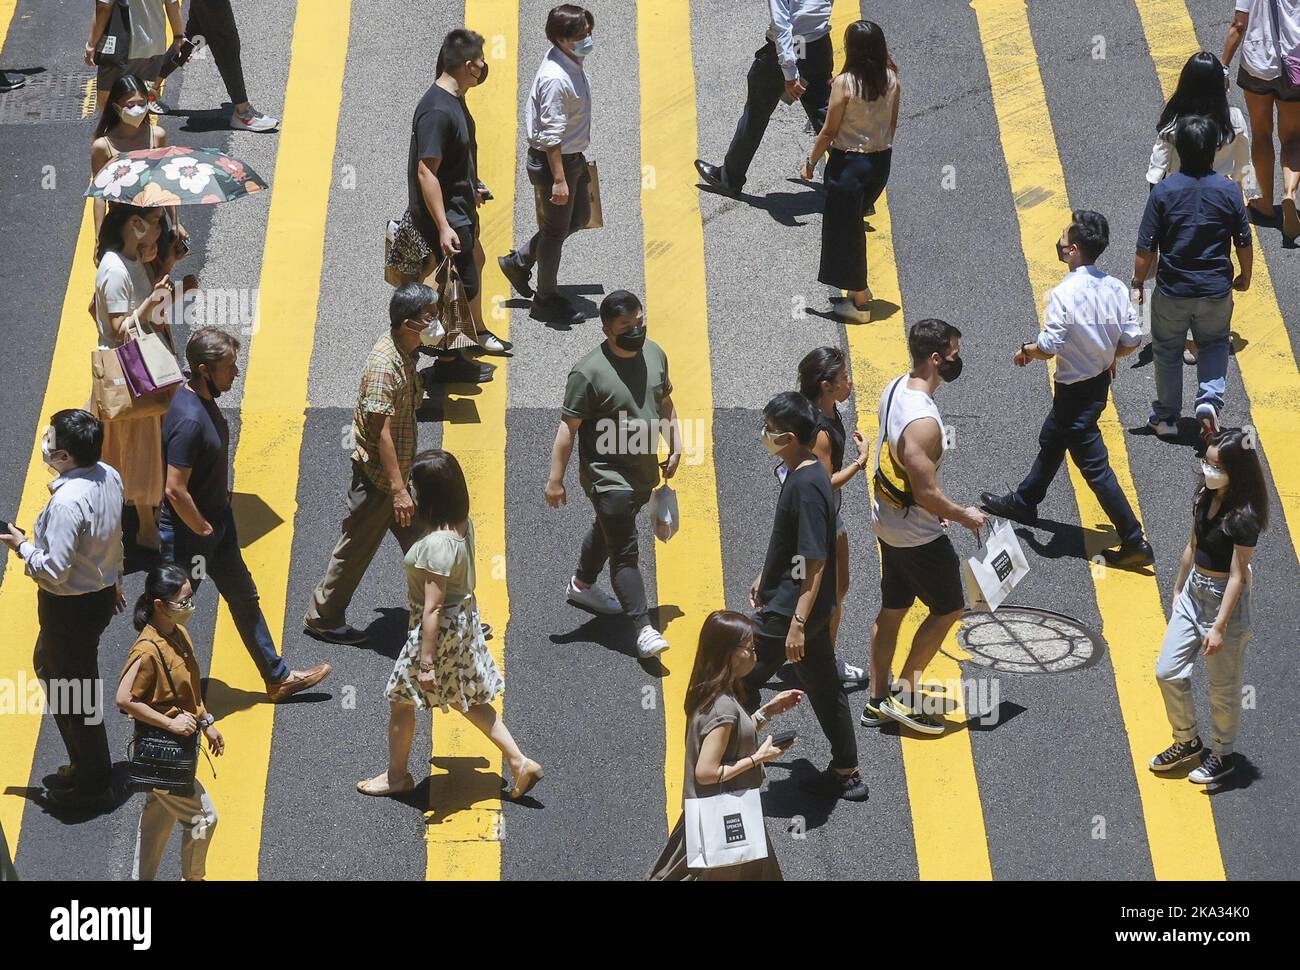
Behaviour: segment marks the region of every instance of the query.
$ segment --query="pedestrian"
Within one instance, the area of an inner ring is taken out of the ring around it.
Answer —
[[[920,692],[920,677],[965,609],[959,561],[946,529],[949,521],[964,526],[976,535],[988,523],[984,512],[972,506],[963,508],[947,497],[939,483],[939,469],[946,445],[945,427],[933,397],[940,385],[957,380],[963,370],[959,329],[943,320],[928,318],[912,325],[907,337],[912,370],[887,384],[879,401],[872,516],[881,555],[881,608],[873,625],[870,675],[871,695],[859,722],[867,726],[880,726],[895,721],[923,734],[942,735],[945,723]],[[918,596],[929,612],[916,631],[900,677],[891,684],[891,668],[902,622]]]
[[[1143,286],[1159,254],[1155,288],[1152,294],[1151,325],[1157,393],[1148,425],[1157,436],[1177,436],[1182,404],[1182,355],[1189,330],[1198,349],[1195,415],[1205,434],[1217,430],[1224,399],[1233,306],[1232,290],[1243,292],[1249,288],[1253,264],[1252,235],[1240,187],[1212,169],[1220,129],[1210,117],[1186,115],[1177,122],[1174,141],[1182,168],[1152,188],[1139,229],[1132,287],[1138,303],[1145,301]],[[1234,279],[1230,248],[1235,248],[1240,270]]]
[[[694,165],[703,182],[715,190],[731,196],[739,196],[745,184],[749,167],[766,131],[771,116],[779,101],[800,101],[813,128],[820,131],[826,119],[833,62],[832,43],[829,34],[833,0],[768,0],[770,19],[766,42],[755,54],[747,76],[747,93],[745,107],[721,167],[696,158]]]
[[[870,450],[864,447],[862,435],[855,430],[852,436],[859,455],[850,465],[844,465],[846,432],[838,405],[848,400],[853,391],[846,354],[838,347],[820,347],[806,355],[799,364],[800,392],[815,406],[817,419],[815,435],[811,450],[830,476],[834,499],[836,534],[836,607],[831,620],[831,641],[837,645],[843,602],[849,587],[849,559],[848,534],[841,512],[844,485],[865,468]],[[842,683],[848,686],[863,682],[867,677],[867,671],[843,660],[837,653],[836,666]]]
[[[180,0],[132,0],[129,4],[129,25],[130,35],[128,55],[124,63],[102,63],[97,66],[96,83],[96,110],[102,110],[109,93],[118,78],[125,74],[134,74],[148,86],[151,105],[157,99],[159,74],[167,57],[184,43],[186,37],[181,18]],[[122,0],[96,0],[90,33],[84,51],[85,65],[96,66],[95,57],[114,8]],[[167,40],[168,26],[174,35],[170,47]]]
[[[1200,762],[1187,777],[1195,784],[1212,784],[1223,780],[1237,769],[1233,752],[1241,711],[1245,650],[1251,634],[1252,559],[1259,535],[1268,525],[1268,494],[1257,447],[1242,429],[1231,428],[1214,435],[1202,462],[1203,485],[1197,492],[1193,510],[1191,537],[1180,562],[1170,620],[1155,669],[1175,743],[1149,761],[1152,771],[1165,772],[1189,762]],[[1198,734],[1191,682],[1194,663],[1203,652],[1208,670],[1212,732],[1208,756]]]
[[[408,769],[416,711],[455,708],[502,752],[512,772],[511,800],[522,797],[544,776],[542,765],[524,755],[491,702],[504,690],[504,681],[485,642],[474,595],[476,581],[474,528],[470,513],[470,500],[463,472],[454,455],[442,450],[430,450],[417,455],[410,471],[416,505],[416,519],[424,532],[406,554],[405,563],[410,610],[409,634],[385,689],[391,707],[388,734],[389,765],[385,772],[356,784],[360,793],[379,796],[399,795],[412,790],[416,784]]]
[[[816,778],[816,788],[849,801],[866,801],[869,791],[858,769],[857,746],[848,700],[837,671],[831,630],[832,618],[839,605],[836,586],[837,564],[836,517],[831,477],[811,449],[816,436],[817,416],[814,406],[799,392],[782,392],[765,405],[762,445],[788,469],[781,486],[764,564],[750,591],[750,604],[756,612],[756,664],[744,681],[752,711],[762,688],[785,662],[792,662],[831,747],[831,765]]]
[[[672,395],[667,356],[659,345],[648,339],[644,310],[638,298],[627,290],[616,290],[605,297],[599,307],[605,341],[583,358],[569,372],[545,490],[546,502],[555,509],[567,503],[564,477],[576,437],[579,450],[579,480],[594,509],[595,520],[582,543],[577,567],[567,586],[567,602],[598,614],[630,616],[636,630],[638,657],[649,660],[670,647],[650,621],[645,584],[640,570],[637,516],[659,483],[661,468],[665,482],[675,475],[681,456],[682,439]],[[607,562],[614,594],[596,585]],[[659,437],[664,437],[670,454],[662,465],[657,460]]]
[[[170,343],[170,328],[161,321],[161,312],[173,299],[169,276],[153,284],[148,265],[158,257],[161,226],[166,214],[162,208],[144,208],[118,203],[111,205],[99,231],[94,305],[100,351],[118,348],[138,335],[158,332]],[[122,480],[125,502],[132,508],[135,521],[134,543],[142,549],[160,552],[159,512],[163,498],[165,478],[162,454],[162,416],[153,416],[104,421],[102,460],[116,469]]]
[[[279,126],[278,119],[259,113],[249,102],[242,65],[240,37],[230,0],[191,0],[185,32],[191,43],[201,43],[209,48],[232,103],[232,108],[228,121],[231,129],[256,132],[274,132]],[[173,57],[162,68],[160,78],[164,79],[185,63],[194,48],[190,48],[183,58]],[[159,102],[163,114],[171,110]]]
[[[415,504],[406,486],[418,439],[416,413],[423,396],[423,386],[416,368],[415,350],[421,345],[422,335],[437,319],[437,293],[422,283],[404,283],[395,290],[389,304],[389,328],[379,338],[366,360],[353,419],[352,476],[341,533],[323,579],[316,588],[304,619],[304,632],[318,639],[339,644],[362,644],[368,635],[346,624],[346,611],[386,532],[391,532],[405,555],[422,532],[413,520]]]
[[[90,159],[90,169],[92,181],[109,164],[126,152],[166,147],[167,140],[164,128],[149,121],[147,85],[137,76],[127,73],[116,80],[103,103],[100,119],[94,131]],[[94,226],[98,235],[109,203],[97,197],[94,201]],[[138,175],[127,163],[121,174],[122,182],[133,184]],[[172,206],[165,209],[173,219],[179,231],[187,237],[177,218],[177,207]]]
[[[751,713],[743,706],[746,695],[745,677],[756,665],[754,623],[749,617],[731,610],[715,610],[706,617],[700,631],[699,643],[685,697],[686,730],[683,778],[683,799],[692,799],[762,788],[764,777],[762,765],[784,754],[786,749],[776,746],[770,733],[760,744],[759,732],[769,721],[799,704],[803,697],[799,690],[785,690]],[[691,870],[688,866],[684,811],[646,879],[654,881],[706,881],[783,880],[775,849],[769,835],[766,858],[727,867]]]
[[[56,476],[49,486],[51,500],[35,521],[31,538],[12,523],[0,537],[24,562],[24,572],[36,582],[39,631],[33,658],[33,670],[49,695],[66,699],[51,710],[71,763],[60,768],[49,784],[46,799],[55,807],[104,809],[112,805],[111,765],[99,690],[98,650],[100,638],[114,615],[126,608],[122,585],[122,480],[115,469],[101,461],[103,426],[89,411],[66,409],[53,414],[41,446],[44,463]]]
[[[819,281],[832,288],[831,309],[836,316],[854,323],[871,322],[872,297],[868,284],[866,241],[862,219],[885,189],[889,175],[901,93],[896,66],[887,49],[883,30],[872,21],[858,20],[845,28],[845,68],[832,82],[829,108],[824,124],[804,165],[803,178],[811,181],[817,164],[829,147],[830,153],[824,172],[825,200],[823,218]]]
[[[1118,549],[1101,550],[1107,564],[1131,569],[1154,563],[1154,553],[1112,469],[1098,422],[1107,403],[1117,361],[1141,347],[1142,327],[1125,285],[1096,268],[1095,263],[1109,244],[1109,227],[1104,215],[1090,210],[1077,210],[1056,244],[1057,255],[1071,270],[1049,297],[1044,328],[1036,340],[1022,345],[1012,360],[1020,368],[1032,361],[1056,359],[1052,408],[1040,427],[1038,455],[1029,474],[1014,491],[1006,494],[981,493],[982,508],[993,515],[1034,527],[1038,521],[1037,511],[1068,452],[1122,541]]]
[[[210,577],[227,606],[244,645],[263,678],[269,700],[275,704],[322,681],[332,668],[325,662],[304,670],[292,670],[278,652],[261,608],[256,586],[243,559],[230,500],[229,465],[229,426],[215,399],[231,388],[239,372],[235,361],[240,341],[215,327],[204,327],[192,332],[186,347],[188,378],[171,402],[162,424],[162,444],[166,475],[165,501],[160,520],[164,559],[189,569],[195,592],[205,577]]]
[[[482,322],[481,272],[485,258],[479,238],[480,226],[477,210],[491,193],[478,179],[476,126],[464,97],[468,90],[486,82],[489,72],[482,35],[459,27],[447,34],[438,57],[435,80],[416,107],[412,123],[407,171],[408,206],[394,237],[388,264],[396,270],[402,282],[423,282],[447,256],[451,258],[462,281],[481,349],[492,354],[506,353],[513,345],[493,335]],[[473,365],[469,380],[477,380],[479,368]],[[468,364],[458,357],[460,371]],[[443,354],[444,361],[452,361],[453,355]]]
[[[116,692],[117,707],[137,722],[188,738],[201,731],[213,756],[224,754],[224,739],[203,702],[200,669],[186,624],[194,612],[193,587],[185,570],[171,562],[154,566],[134,607],[133,624],[139,635],[130,650]],[[196,776],[191,793],[151,789],[146,796],[139,825],[134,878],[144,881],[154,880],[165,849],[178,822],[181,827],[181,876],[186,881],[202,881],[205,875],[205,861],[218,820],[211,797]]]
[[[566,237],[585,227],[591,216],[590,178],[585,153],[590,143],[592,106],[590,85],[583,64],[593,48],[594,15],[583,7],[566,3],[552,8],[546,22],[546,35],[551,45],[538,68],[526,106],[526,134],[528,145],[525,170],[540,199],[538,230],[523,247],[497,259],[501,270],[516,291],[532,300],[532,317],[549,322],[575,324],[583,321],[582,313],[557,291],[558,270]],[[535,292],[529,279],[534,266],[538,267],[538,284]]]
[[[1241,185],[1249,213],[1253,208],[1251,202],[1261,196],[1251,160],[1250,134],[1242,110],[1227,103],[1228,72],[1211,52],[1202,51],[1189,58],[1180,75],[1178,86],[1163,110],[1157,125],[1158,136],[1153,148],[1147,175],[1148,183],[1155,185],[1169,174],[1180,170],[1180,161],[1173,140],[1178,120],[1183,116],[1200,115],[1211,118],[1218,127],[1220,139],[1213,162],[1214,171]],[[1195,365],[1197,354],[1195,343],[1189,339],[1184,345],[1184,364]]]
[[[1229,65],[1240,46],[1242,53],[1236,84],[1242,89],[1253,134],[1251,156],[1261,195],[1251,209],[1263,224],[1277,225],[1277,215],[1274,205],[1275,155],[1273,141],[1275,108],[1283,174],[1282,227],[1284,235],[1293,240],[1300,236],[1300,215],[1297,211],[1297,192],[1300,188],[1300,0],[1236,0],[1235,14],[1225,37],[1222,64]]]

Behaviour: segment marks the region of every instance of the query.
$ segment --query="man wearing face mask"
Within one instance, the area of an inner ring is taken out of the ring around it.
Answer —
[[[587,225],[591,211],[588,168],[584,153],[590,143],[591,115],[591,91],[582,63],[593,48],[593,13],[577,5],[565,3],[551,9],[546,22],[546,35],[552,45],[539,66],[526,107],[526,128],[528,144],[526,171],[541,200],[539,229],[523,247],[497,260],[505,276],[520,295],[533,299],[532,317],[543,321],[573,324],[582,321],[582,314],[557,292],[557,275],[565,238]],[[538,283],[535,295],[529,280],[534,265],[538,266]]]
[[[1044,328],[1035,342],[1022,344],[1012,361],[1021,368],[1033,360],[1056,359],[1052,409],[1044,421],[1039,436],[1040,451],[1028,476],[1014,491],[1006,494],[981,493],[981,506],[993,515],[1032,526],[1038,522],[1037,510],[1068,451],[1122,540],[1120,548],[1101,550],[1106,562],[1112,566],[1134,568],[1152,564],[1155,555],[1112,469],[1097,421],[1105,408],[1118,359],[1139,349],[1143,330],[1124,283],[1099,271],[1094,265],[1109,243],[1108,223],[1102,214],[1079,209],[1057,243],[1057,255],[1072,271],[1049,297]]]
[[[482,35],[459,27],[446,36],[437,59],[437,78],[417,105],[412,122],[407,171],[408,207],[396,231],[388,262],[404,282],[423,282],[448,255],[461,278],[483,351],[502,355],[512,347],[486,329],[482,316],[481,272],[485,257],[479,239],[480,226],[477,211],[490,193],[478,179],[476,125],[464,97],[470,88],[486,83],[489,73]],[[443,354],[439,379],[477,381],[481,370],[455,355]]]
[[[945,321],[927,318],[912,325],[907,337],[912,370],[887,384],[880,398],[872,514],[880,549],[881,575],[881,607],[873,627],[871,654],[871,697],[859,721],[869,727],[896,721],[922,734],[943,734],[944,720],[914,696],[921,674],[965,609],[959,560],[946,531],[949,520],[964,526],[977,536],[988,520],[976,507],[961,507],[948,498],[939,485],[938,474],[945,447],[944,426],[933,396],[939,386],[961,375],[960,330]],[[930,612],[916,632],[900,675],[895,682],[895,696],[890,694],[890,673],[902,621],[918,596]]]
[[[634,294],[618,289],[605,297],[599,309],[606,340],[574,366],[569,373],[545,491],[546,502],[555,509],[568,502],[563,480],[576,436],[578,442],[580,483],[594,506],[595,521],[582,543],[577,569],[568,583],[566,597],[569,603],[599,614],[629,616],[637,631],[637,655],[646,660],[668,649],[669,644],[651,624],[644,581],[640,571],[636,517],[659,482],[661,468],[664,480],[673,478],[680,461],[682,439],[674,404],[666,354],[648,338],[642,305]],[[608,561],[614,595],[595,585]],[[661,433],[670,453],[661,466],[657,457]]]
[[[869,791],[858,770],[857,747],[848,701],[837,668],[831,624],[838,605],[837,572],[836,509],[830,475],[812,450],[817,434],[817,411],[801,392],[783,392],[765,406],[762,445],[789,470],[783,480],[763,569],[750,589],[750,604],[756,610],[755,667],[745,678],[752,710],[758,707],[759,691],[786,661],[793,663],[822,729],[831,744],[831,766],[818,778],[817,787],[836,797],[852,801],[866,801]]]
[[[386,533],[391,532],[405,554],[421,533],[412,520],[415,506],[406,484],[417,447],[416,412],[424,395],[414,353],[437,322],[437,293],[420,282],[399,285],[389,302],[390,328],[378,340],[366,361],[353,423],[352,483],[348,493],[348,513],[342,524],[342,533],[323,578],[316,588],[304,620],[305,633],[318,639],[339,644],[366,643],[366,634],[346,624],[346,612],[357,587]]]
[[[98,641],[114,615],[125,608],[121,580],[123,560],[121,518],[123,503],[122,481],[116,470],[100,461],[104,426],[85,410],[66,410],[54,413],[42,444],[42,458],[57,477],[50,484],[51,500],[35,522],[31,540],[16,526],[10,524],[0,537],[24,562],[24,570],[37,584],[39,633],[32,663],[37,677],[48,686],[53,681],[82,688],[99,682]],[[111,763],[102,710],[96,720],[85,707],[75,712],[61,709],[51,710],[69,756],[70,765],[60,769],[46,797],[60,807],[103,808],[111,805]],[[70,696],[65,689],[56,696]]]
[[[256,586],[242,558],[229,491],[229,427],[215,400],[231,388],[239,372],[235,361],[240,341],[215,327],[203,327],[192,333],[185,350],[190,377],[174,397],[163,420],[162,443],[166,473],[165,502],[160,521],[164,561],[177,563],[190,573],[194,590],[209,576],[226,602],[243,642],[265,682],[268,697],[274,704],[318,683],[332,670],[324,662],[306,670],[292,670],[279,654],[261,609]]]

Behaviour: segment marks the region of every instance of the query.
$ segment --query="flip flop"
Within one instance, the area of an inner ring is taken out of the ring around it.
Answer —
[[[379,797],[389,797],[407,793],[413,790],[415,786],[413,778],[408,772],[404,777],[403,782],[395,787],[389,785],[387,779],[388,774],[386,770],[378,776],[356,783],[356,789],[362,794]]]
[[[517,775],[509,795],[511,800],[517,800],[529,792],[544,777],[544,771],[541,765],[530,759],[525,759],[525,763],[522,769]]]
[[[1288,238],[1293,240],[1300,237],[1300,214],[1297,210],[1297,205],[1295,199],[1284,199],[1282,203],[1282,218],[1283,234]]]

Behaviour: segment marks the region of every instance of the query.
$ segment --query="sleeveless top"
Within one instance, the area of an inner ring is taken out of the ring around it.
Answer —
[[[933,418],[943,430],[942,418],[932,398],[922,391],[912,390],[906,386],[910,375],[905,374],[886,385],[879,402],[880,430],[876,440],[875,459],[878,467],[884,439],[887,433],[890,450],[897,455],[898,443],[906,427],[919,419]],[[918,505],[905,509],[899,509],[881,497],[873,486],[872,512],[874,528],[880,539],[890,546],[901,548],[920,546],[945,535],[944,527],[936,516]],[[897,389],[889,405],[890,391],[896,386]],[[943,456],[941,452],[937,465],[941,464]],[[886,428],[886,409],[889,415]],[[946,448],[946,440],[942,440],[942,446]]]
[[[895,71],[887,70],[887,88],[884,95],[869,102],[853,94],[853,80],[851,76],[842,74],[835,80],[839,84],[842,77],[848,82],[850,92],[839,131],[832,144],[834,148],[847,152],[874,153],[891,148],[894,135],[893,113],[899,97],[899,85]]]
[[[836,406],[833,417],[828,417],[819,410],[815,430],[815,435],[825,431],[829,439],[831,454],[831,475],[835,474],[843,468],[846,439],[846,433],[841,415]],[[842,496],[842,490],[834,488],[835,505],[836,511],[840,508]]]

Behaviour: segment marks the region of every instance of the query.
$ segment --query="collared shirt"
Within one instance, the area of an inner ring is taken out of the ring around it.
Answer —
[[[775,44],[779,63],[786,80],[793,80],[798,77],[797,62],[802,56],[807,45],[829,34],[833,0],[768,0],[771,19],[766,38]]]
[[[394,341],[391,332],[385,332],[378,340],[367,358],[361,381],[358,401],[354,414],[353,432],[355,445],[351,458],[361,465],[372,482],[383,492],[390,492],[390,483],[381,463],[378,431],[370,435],[368,415],[390,416],[390,431],[403,481],[407,478],[416,451],[417,439],[416,414],[423,395],[423,387],[416,366],[416,356],[404,354]]]
[[[31,539],[21,543],[17,554],[24,560],[26,573],[34,579],[40,588],[53,595],[72,596],[97,592],[115,584],[121,576],[123,560],[121,517],[123,504],[123,483],[117,471],[102,461],[91,467],[70,469],[49,484],[52,498],[35,522]]]
[[[1193,177],[1181,171],[1168,176],[1152,188],[1137,237],[1137,249],[1148,252],[1160,251],[1156,283],[1165,296],[1176,298],[1219,298],[1229,294],[1233,280],[1232,245],[1243,248],[1251,245],[1252,237],[1241,188],[1224,176],[1212,173],[1201,177]]]
[[[164,635],[151,624],[145,626],[130,650],[122,672],[123,677],[139,659],[140,666],[131,686],[131,698],[147,705],[165,717],[173,717],[182,710],[202,719],[208,714],[202,699],[201,672],[186,628],[177,624],[172,634]]]
[[[540,62],[528,99],[526,113],[526,135],[529,146],[539,151],[558,146],[564,155],[584,152],[590,144],[591,112],[591,95],[589,82],[580,63],[553,45]]]
[[[1038,349],[1056,357],[1056,384],[1071,384],[1090,379],[1108,369],[1114,360],[1117,348],[1138,346],[1143,338],[1140,322],[1126,285],[1092,266],[1081,266],[1071,272],[1050,294],[1044,328],[1037,340]]]

